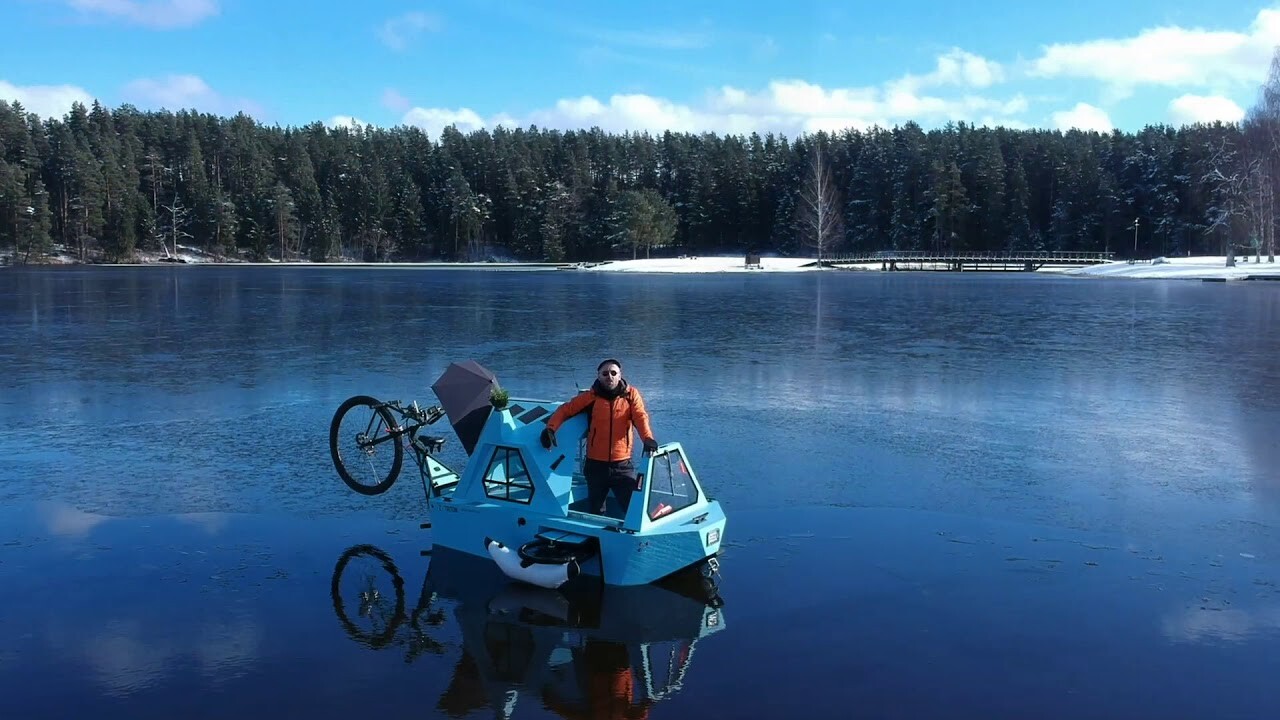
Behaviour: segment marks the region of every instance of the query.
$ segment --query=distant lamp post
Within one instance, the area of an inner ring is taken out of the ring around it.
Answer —
[[[1139,226],[1139,219],[1135,217],[1133,226],[1134,230],[1134,242],[1133,255],[1136,260],[1137,257],[1138,230]]]

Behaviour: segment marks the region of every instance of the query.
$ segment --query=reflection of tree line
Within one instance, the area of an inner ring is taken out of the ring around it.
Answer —
[[[336,614],[350,638],[375,650],[407,644],[406,663],[426,654],[444,656],[447,647],[429,634],[445,624],[446,613],[436,603],[446,598],[457,602],[456,621],[463,632],[462,650],[449,683],[435,709],[456,718],[489,706],[505,715],[523,692],[536,693],[544,707],[566,718],[644,718],[656,702],[680,687],[697,637],[722,626],[719,597],[703,595],[702,574],[685,579],[688,585],[648,586],[629,602],[624,596],[611,608],[600,585],[554,591],[484,577],[484,572],[457,573],[452,579],[438,573],[439,549],[426,576],[417,605],[406,613],[403,580],[390,556],[372,545],[357,545],[345,551],[336,564],[330,590]],[[380,588],[371,583],[342,587],[357,574],[355,568],[371,560]],[[654,667],[675,668],[671,677],[658,678]],[[456,593],[443,591],[452,581],[465,583]],[[667,645],[671,646],[660,662],[650,660]],[[399,639],[403,628],[409,628],[408,639]]]

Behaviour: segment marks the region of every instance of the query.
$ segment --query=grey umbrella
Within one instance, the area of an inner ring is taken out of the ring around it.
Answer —
[[[497,384],[496,375],[473,360],[469,360],[459,363],[451,363],[431,387],[435,393],[451,424],[468,455],[472,453],[485,423],[493,408],[489,400],[491,391]]]

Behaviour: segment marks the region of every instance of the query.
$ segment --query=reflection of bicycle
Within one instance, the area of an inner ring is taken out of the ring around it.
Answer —
[[[347,634],[355,641],[372,649],[379,650],[403,643],[408,646],[404,662],[411,663],[424,653],[443,655],[446,647],[429,636],[427,628],[442,626],[445,620],[444,611],[432,608],[436,595],[430,591],[430,583],[425,580],[417,605],[406,615],[405,608],[404,582],[392,559],[382,550],[372,545],[363,544],[351,547],[342,554],[336,564],[331,582],[331,597],[335,613]],[[397,633],[408,620],[409,638],[397,643]],[[356,600],[355,613],[348,613],[345,600]]]
[[[337,471],[343,480],[352,490],[365,495],[377,495],[389,490],[401,471],[405,449],[411,450],[428,495],[458,481],[458,475],[431,457],[442,449],[445,437],[418,434],[422,428],[435,423],[446,414],[439,405],[422,410],[415,401],[407,407],[399,401],[383,402],[367,395],[357,395],[346,400],[338,407],[331,421],[329,437],[331,456]]]
[[[578,717],[600,706],[620,707],[640,714],[688,686],[695,644],[725,628],[723,603],[702,593],[701,575],[693,570],[659,584],[622,588],[593,584],[550,590],[512,581],[483,559],[453,550],[433,553],[416,608],[406,613],[403,581],[391,557],[373,545],[357,545],[344,552],[335,566],[331,588],[334,610],[350,638],[375,650],[407,644],[406,663],[425,655],[456,655],[452,678],[435,707],[454,717],[492,706],[497,698],[509,715],[519,697],[537,698],[540,705],[566,717]],[[444,635],[461,641],[440,642]]]

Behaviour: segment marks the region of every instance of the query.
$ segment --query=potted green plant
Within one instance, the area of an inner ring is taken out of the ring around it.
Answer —
[[[490,398],[490,402],[495,409],[502,410],[508,405],[509,399],[509,393],[501,387],[495,386],[491,391]]]

